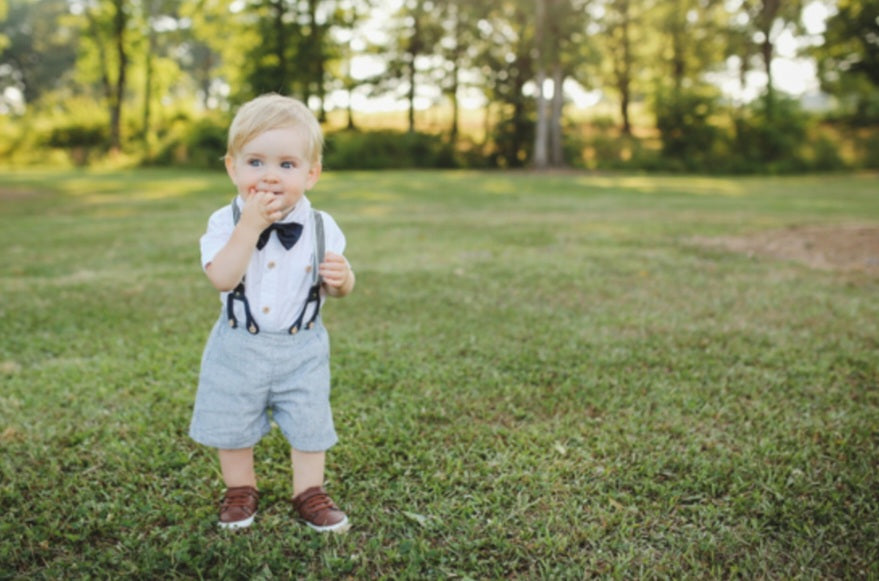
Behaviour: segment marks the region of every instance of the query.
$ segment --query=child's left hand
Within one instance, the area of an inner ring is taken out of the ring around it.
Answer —
[[[319,265],[319,272],[327,286],[337,289],[341,289],[346,283],[351,275],[350,268],[345,258],[341,255],[331,252],[326,252],[324,262]]]

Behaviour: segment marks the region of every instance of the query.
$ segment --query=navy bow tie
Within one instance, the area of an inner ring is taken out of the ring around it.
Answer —
[[[267,243],[272,231],[276,231],[279,240],[286,250],[288,250],[293,247],[300,237],[303,227],[301,224],[290,222],[292,223],[276,223],[272,224],[261,233],[258,239],[256,246],[258,250],[262,250]]]

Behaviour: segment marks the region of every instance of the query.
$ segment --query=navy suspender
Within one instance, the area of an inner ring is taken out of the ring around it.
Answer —
[[[311,316],[303,328],[309,330],[313,328],[320,311],[321,304],[320,289],[323,281],[319,273],[319,265],[323,262],[325,254],[325,238],[324,227],[321,213],[312,209],[312,216],[315,226],[315,238],[316,252],[312,267],[313,283],[309,290],[307,298],[301,309],[296,321],[289,327],[289,334],[296,334],[303,326],[303,321],[310,303],[314,302],[315,306]],[[259,334],[259,327],[252,315],[245,291],[244,278],[227,296],[227,316],[230,327],[237,328],[238,324],[237,319],[234,314],[234,300],[240,300],[243,304],[247,329],[252,334]],[[234,198],[231,204],[234,224],[238,223],[241,213]]]
[[[312,329],[319,314],[321,305],[320,290],[323,281],[319,271],[319,265],[323,262],[325,254],[325,239],[322,215],[317,211],[312,210],[315,226],[316,258],[316,264],[313,265],[314,282],[309,291],[308,296],[300,311],[299,315],[296,320],[289,329],[289,334],[296,334],[302,327],[304,317],[309,304],[315,301],[315,306],[311,317],[305,327],[308,330]]]

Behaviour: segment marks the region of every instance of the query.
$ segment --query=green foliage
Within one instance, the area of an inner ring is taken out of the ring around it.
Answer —
[[[806,169],[803,157],[803,146],[807,137],[808,117],[804,115],[796,102],[786,99],[776,99],[773,104],[772,116],[767,115],[766,100],[756,101],[740,116],[735,119],[735,151],[738,158],[742,160],[747,168],[770,173],[787,173]]]
[[[722,138],[722,131],[715,125],[718,103],[717,95],[694,92],[685,92],[668,99],[660,98],[656,106],[657,127],[661,138],[661,155],[669,160],[678,162],[683,170],[698,171],[708,167],[717,155],[718,146]]]
[[[862,163],[862,167],[872,169],[879,169],[879,131],[873,131],[871,132],[863,132],[863,136],[858,138],[857,142],[857,146],[861,154],[859,157]]]
[[[840,146],[839,142],[828,135],[821,133],[819,129],[816,129],[813,136],[808,140],[805,149],[804,160],[808,168],[813,171],[836,171],[846,169],[847,165],[840,153]]]
[[[879,439],[878,304],[876,271],[822,271],[795,262],[728,252],[691,243],[695,237],[743,237],[796,224],[864,224],[879,227],[876,175],[740,178],[481,172],[327,172],[311,195],[315,205],[332,213],[345,230],[358,284],[352,296],[327,304],[324,315],[333,340],[333,406],[341,441],[328,455],[328,488],[354,522],[347,536],[318,536],[293,519],[288,448],[276,429],[255,450],[263,504],[252,530],[227,535],[214,526],[221,485],[215,455],[186,437],[202,346],[221,305],[198,265],[198,237],[210,212],[228,202],[229,179],[213,172],[150,170],[121,172],[71,171],[6,172],[0,178],[0,293],[0,383],[0,577],[15,579],[642,579],[871,579],[879,577]]]
[[[843,108],[858,123],[876,123],[879,119],[879,108],[877,104],[879,88],[879,22],[876,17],[879,12],[879,0],[841,0],[836,3],[834,13],[827,19],[824,41],[810,50],[817,59],[819,76],[823,89],[839,98]]]
[[[454,167],[459,163],[449,143],[440,136],[417,132],[376,131],[368,132],[346,130],[329,133],[326,137],[326,145],[324,155],[324,167],[328,169],[365,169]]]
[[[164,137],[160,151],[148,164],[152,165],[172,165],[208,169],[223,168],[222,159],[226,153],[228,120],[212,117],[208,117],[191,122],[184,118],[179,120],[175,125],[175,129]]]
[[[534,144],[534,135],[535,131],[532,115],[526,119],[521,113],[501,120],[494,126],[492,138],[493,148],[490,154],[491,166],[505,168],[518,168],[525,167],[531,158]]]
[[[51,147],[65,149],[69,154],[72,162],[79,167],[87,165],[92,154],[100,150],[106,151],[109,144],[108,128],[104,124],[82,122],[53,127],[47,138],[47,145]]]

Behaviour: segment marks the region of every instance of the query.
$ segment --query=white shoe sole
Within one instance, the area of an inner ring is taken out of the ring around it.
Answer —
[[[238,521],[228,523],[220,522],[218,523],[219,527],[225,530],[233,530],[237,529],[250,527],[252,524],[257,513],[253,513],[255,514],[249,517],[249,518]]]
[[[326,532],[343,533],[350,529],[350,523],[347,516],[341,521],[333,525],[325,526],[318,526],[306,521],[305,524],[312,529],[319,532]]]

